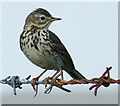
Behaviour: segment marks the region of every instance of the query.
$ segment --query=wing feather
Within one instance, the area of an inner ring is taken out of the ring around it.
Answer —
[[[58,37],[52,32],[49,30],[48,29],[49,35],[49,37],[52,44],[53,48],[54,51],[58,53],[56,54],[60,54],[59,55],[62,59],[65,65],[63,67],[64,70],[68,69],[66,70],[70,69],[73,70],[71,69],[75,69],[72,59],[70,55],[65,47]]]

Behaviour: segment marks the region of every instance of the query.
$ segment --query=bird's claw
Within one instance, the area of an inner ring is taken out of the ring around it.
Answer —
[[[35,93],[34,97],[37,95],[38,91],[38,84],[35,82],[39,80],[37,78],[33,78],[31,82],[31,85],[36,93]]]
[[[49,77],[44,79],[43,81],[45,85],[46,90],[44,92],[45,94],[49,94],[52,90],[53,86],[55,86],[61,89],[62,90],[66,91],[67,92],[72,92],[70,90],[63,87],[63,85],[58,83],[59,82],[62,80],[58,78],[60,74],[54,78]],[[48,87],[47,86],[48,83],[52,84]]]
[[[51,79],[51,77],[47,77],[49,78],[45,78],[43,81],[44,85],[45,83],[45,88],[47,88],[47,85]]]
[[[53,85],[50,85],[47,89],[47,85],[51,82],[52,82],[53,78],[52,80],[52,77],[48,77],[44,79],[43,82],[45,85],[45,89],[46,89],[44,93],[47,94],[49,94],[51,92]]]
[[[44,92],[46,94],[48,94],[52,91],[53,85],[51,85],[47,88],[46,89]]]
[[[38,92],[38,86],[37,84],[35,89],[34,87],[35,94],[34,96],[35,98]]]

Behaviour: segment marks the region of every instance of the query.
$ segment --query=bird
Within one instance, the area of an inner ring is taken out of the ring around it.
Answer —
[[[35,78],[33,78],[33,88],[35,85],[35,81],[36,81],[48,70],[57,70],[57,72],[64,70],[65,71],[69,74],[72,78],[77,80],[86,79],[79,71],[77,71],[75,67],[72,59],[65,46],[64,45],[55,33],[50,30],[49,29],[50,24],[55,21],[61,20],[61,18],[57,18],[52,16],[46,9],[42,8],[37,8],[29,14],[25,20],[25,24],[24,25],[23,30],[20,36],[20,47],[23,53],[31,62],[37,66],[43,68],[41,69],[45,69],[45,71]]]

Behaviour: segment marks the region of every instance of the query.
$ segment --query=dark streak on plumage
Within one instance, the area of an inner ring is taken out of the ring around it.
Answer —
[[[46,33],[46,37],[48,40],[49,37]]]
[[[23,46],[25,46],[25,42],[24,41]]]
[[[29,42],[25,42],[25,45],[29,44],[27,43]]]
[[[39,47],[38,49],[37,45],[34,45],[35,49],[39,51]]]
[[[42,46],[45,50],[45,46],[44,45],[46,44],[43,44]]]
[[[42,51],[42,54],[45,55],[44,51]]]
[[[29,50],[29,46],[28,44],[28,48]]]
[[[49,41],[49,39],[43,38],[45,42],[46,40],[46,42]]]
[[[33,41],[34,45],[35,43],[35,38]]]
[[[30,30],[32,34],[36,33],[37,30],[36,29],[33,25],[31,29],[32,30]]]
[[[43,29],[43,33],[46,33],[45,29],[44,31]]]
[[[49,46],[48,42],[47,44],[46,42],[46,46]]]
[[[24,35],[25,31],[23,31],[20,36],[20,41],[19,40],[20,44],[20,48],[23,52],[23,47],[22,49],[23,43],[21,41],[22,41],[23,33]]]
[[[47,51],[49,54],[50,56],[51,54],[51,53],[48,49]]]
[[[28,38],[28,43],[30,40],[30,38]]]
[[[48,34],[47,31],[43,30],[43,33],[47,35]]]
[[[25,34],[25,35],[29,33],[31,31],[27,30]]]
[[[39,42],[40,45],[43,43]]]
[[[35,32],[34,39],[36,39],[38,37],[36,33]]]
[[[40,36],[40,30],[38,33],[38,36]]]
[[[32,41],[34,37],[32,35],[31,39]]]
[[[44,37],[45,35],[42,33],[41,35]]]
[[[33,33],[36,33],[36,28],[34,28],[33,31]]]
[[[27,36],[22,36],[21,39],[25,39],[26,37]]]
[[[52,45],[48,43],[51,49],[53,50],[53,46]]]
[[[33,41],[34,45],[37,45],[39,41],[37,37],[35,40],[35,37]]]
[[[30,42],[31,47],[31,49],[34,45],[31,43]]]

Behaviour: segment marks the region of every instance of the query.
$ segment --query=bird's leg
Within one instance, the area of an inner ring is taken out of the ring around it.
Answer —
[[[37,86],[36,81],[38,81],[41,76],[47,71],[47,69],[43,71],[40,75],[35,78],[32,79],[31,84],[33,88],[36,92],[37,94],[38,90],[38,84]],[[35,87],[36,84],[36,89]]]
[[[63,70],[61,70],[61,80],[63,80],[64,79],[63,74]]]
[[[54,85],[52,83],[47,89],[47,86],[45,87],[46,89],[44,93],[47,94],[49,94],[51,91]],[[54,76],[54,80],[53,78],[51,79],[55,81],[61,74],[60,72],[58,75]],[[46,79],[47,82],[49,79]],[[55,75],[57,72],[54,74]]]
[[[45,78],[43,82],[45,83],[45,88],[47,88],[47,83],[48,85],[49,81],[53,81],[54,80],[55,82],[54,78],[57,79],[55,78],[56,76],[60,71],[61,70],[57,70],[57,73],[56,71],[52,77],[49,77]],[[59,74],[59,76],[60,76],[60,75]],[[58,77],[57,76],[57,78],[58,78]]]
[[[48,81],[49,83],[49,80],[53,80],[56,75],[61,71],[59,70],[57,70],[57,73],[56,71],[52,77],[49,77],[45,78],[44,82],[46,82],[46,85]]]
[[[45,89],[46,87],[45,93],[48,93],[46,94],[50,93],[54,85],[54,84],[51,83],[54,82],[59,81],[58,77],[61,76],[61,80],[63,80],[63,71],[61,70],[57,70],[57,72],[51,77],[45,78],[44,82],[45,84]],[[47,84],[48,84],[50,80],[51,84],[47,89]],[[55,86],[61,89],[63,89],[62,86]]]
[[[51,83],[51,85],[48,88],[46,88],[45,92],[44,92],[45,94],[49,94],[51,91],[52,90],[53,86],[55,86],[67,92],[72,92],[71,91],[63,87],[63,85],[60,85],[58,84],[58,85],[54,85],[54,82],[56,82],[57,79],[59,81],[60,79],[57,78],[60,76],[63,78],[62,74],[63,74],[63,71],[59,71],[55,73],[54,76],[52,80],[53,81],[53,83]],[[59,74],[58,72],[60,72]],[[58,74],[57,73],[58,73]],[[63,79],[62,80],[63,80]]]
[[[49,78],[53,79],[60,71],[61,70],[57,70],[57,72],[51,77]]]
[[[60,72],[60,75],[58,76],[61,76],[61,80],[63,80],[63,70],[57,70],[57,72],[51,77],[46,78],[46,82],[50,82],[47,80],[54,80],[54,79],[59,72]],[[58,78],[57,76],[56,80]]]

